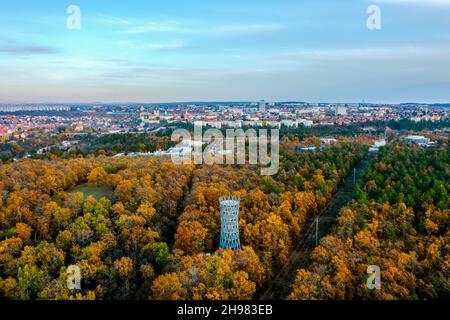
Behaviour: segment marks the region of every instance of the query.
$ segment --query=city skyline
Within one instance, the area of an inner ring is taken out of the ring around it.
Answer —
[[[63,1],[59,4],[46,0],[38,3],[27,1],[0,4],[0,13],[0,102],[5,103],[95,103],[162,103],[188,101],[289,101],[367,103],[449,103],[450,71],[450,23],[447,18],[450,11],[450,1],[442,0],[420,1],[416,0],[350,1],[283,1],[281,6],[269,1],[229,1],[225,4],[194,1],[187,3],[173,0],[171,4],[130,1],[125,4],[96,1]],[[367,7],[374,4],[381,8],[382,30],[367,30]],[[81,8],[81,30],[66,29],[67,7],[73,4]]]
[[[209,105],[246,105],[249,107],[258,105],[261,100],[250,100],[225,100],[221,101],[211,100],[185,101],[127,101],[41,101],[0,101],[0,106],[79,106],[103,106],[107,105],[116,106],[128,106],[132,107],[141,106],[179,106],[188,105],[198,107],[200,108]],[[421,106],[450,107],[450,102],[428,102],[412,101],[390,102],[358,101],[353,102],[339,101],[313,101],[291,100],[285,100],[269,101],[265,100],[266,103],[275,105],[278,104],[301,104],[306,107],[311,106],[362,106],[366,105],[383,107],[384,106]]]

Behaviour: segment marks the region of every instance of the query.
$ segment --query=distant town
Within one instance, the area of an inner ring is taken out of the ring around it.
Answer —
[[[377,104],[324,104],[297,102],[281,102],[273,103],[262,100],[257,102],[237,103],[185,103],[175,104],[85,105],[0,105],[0,135],[27,137],[37,130],[52,132],[62,127],[68,127],[74,132],[122,133],[151,131],[175,123],[189,123],[217,128],[227,127],[231,128],[252,127],[271,127],[275,128],[303,126],[307,127],[323,125],[342,125],[368,122],[373,121],[397,121],[403,119],[408,119],[415,122],[428,121],[442,121],[450,119],[450,105],[399,104],[395,105]]]
[[[255,102],[242,102],[139,104],[53,105],[47,104],[0,105],[0,159],[8,159],[15,160],[32,156],[46,154],[55,149],[66,151],[72,148],[77,148],[82,139],[86,145],[92,145],[93,137],[127,134],[144,134],[150,136],[182,126],[200,126],[221,129],[272,128],[276,129],[295,130],[299,128],[308,128],[357,126],[363,135],[384,132],[390,127],[374,128],[372,124],[377,123],[386,124],[390,122],[405,120],[415,123],[435,123],[446,124],[450,119],[450,107],[446,105],[404,104],[389,105],[385,104],[344,104],[289,102],[269,102],[262,100]],[[164,156],[186,152],[186,144],[177,146],[165,144],[161,146],[136,150],[129,150],[131,155],[143,155]],[[433,144],[429,137],[414,135],[413,131],[405,140],[430,148]],[[301,151],[314,151],[317,146],[305,145]],[[113,154],[118,156],[129,153],[123,148]],[[440,125],[439,132],[448,132],[448,127]],[[371,150],[378,150],[376,143]]]

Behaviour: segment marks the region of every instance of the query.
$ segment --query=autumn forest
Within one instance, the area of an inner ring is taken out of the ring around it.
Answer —
[[[298,152],[304,142],[295,137],[284,137],[281,145],[279,173],[274,176],[260,176],[258,166],[176,165],[168,158],[90,156],[69,158],[31,159],[3,164],[0,168],[0,297],[6,299],[171,299],[261,299],[302,239],[310,222],[325,209],[335,195],[339,187],[361,162],[367,163],[354,188],[353,201],[339,210],[333,227],[308,254],[308,265],[300,267],[293,273],[289,293],[283,299],[431,299],[449,297],[450,237],[449,231],[450,183],[450,165],[448,148],[425,149],[392,141],[376,155],[368,155],[367,140],[341,137],[338,143],[310,152]],[[219,250],[220,224],[219,198],[225,195],[239,196],[241,200],[239,222],[242,251]],[[383,283],[381,290],[366,290],[367,265],[380,265]],[[71,290],[66,286],[69,265],[77,265],[81,271],[81,290]],[[76,191],[80,184],[91,190],[103,190],[99,195]]]

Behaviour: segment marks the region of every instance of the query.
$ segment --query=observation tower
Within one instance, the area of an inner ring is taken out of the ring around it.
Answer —
[[[221,219],[220,248],[225,249],[240,250],[239,225],[239,215],[240,197],[221,197],[219,200],[220,203]]]

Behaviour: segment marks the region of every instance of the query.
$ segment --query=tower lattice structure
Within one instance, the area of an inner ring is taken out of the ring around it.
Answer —
[[[240,197],[221,197],[219,200],[220,203],[221,219],[220,248],[225,249],[240,250],[239,225],[239,215]]]

